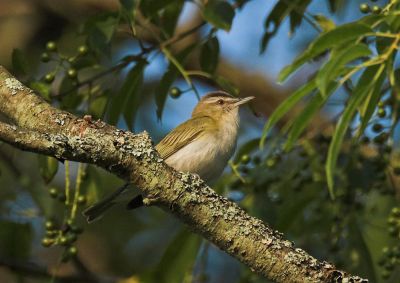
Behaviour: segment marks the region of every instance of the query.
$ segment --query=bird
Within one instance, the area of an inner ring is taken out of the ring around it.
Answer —
[[[191,118],[179,125],[166,135],[155,147],[159,154],[166,164],[178,171],[194,173],[200,177],[208,184],[213,184],[220,176],[229,160],[232,156],[236,148],[237,138],[239,126],[239,106],[240,106],[254,99],[254,96],[239,98],[235,97],[224,91],[214,91],[203,96],[197,104],[192,112]],[[119,201],[116,199],[127,190],[129,183],[127,183],[103,200],[85,210],[83,213],[89,223],[96,220],[110,207]],[[130,209],[136,208],[142,205],[142,198],[139,194],[128,203],[127,208]]]

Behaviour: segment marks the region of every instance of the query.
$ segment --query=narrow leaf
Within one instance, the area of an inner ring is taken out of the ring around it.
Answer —
[[[333,135],[332,141],[329,147],[327,159],[326,164],[326,170],[328,187],[330,195],[333,200],[334,196],[334,172],[336,168],[336,163],[345,134],[352,120],[357,109],[362,103],[368,93],[365,90],[369,88],[362,85],[365,80],[361,78],[358,82],[355,90],[353,94],[350,98],[349,102],[344,111],[337,124],[335,131]],[[373,79],[369,84],[374,84],[384,69],[384,65],[380,65],[378,70]]]
[[[218,63],[220,48],[218,38],[214,36],[208,40],[204,43],[201,49],[200,60],[200,65],[202,70],[211,74],[214,73]]]
[[[136,93],[138,81],[139,81],[142,75],[146,62],[144,60],[139,62],[131,69],[126,77],[122,86],[119,91],[114,97],[112,95],[110,98],[108,114],[108,119],[109,123],[114,125],[117,123],[120,116],[124,111],[125,108],[129,107],[128,102],[129,97],[135,95]]]
[[[316,40],[312,42],[309,46],[301,55],[296,58],[292,64],[285,67],[280,73],[278,77],[278,81],[281,82],[285,81],[289,76],[304,64],[308,61],[317,56],[328,49],[330,49],[341,45],[346,42],[357,39],[357,38],[361,37],[372,30],[368,25],[355,22],[347,24],[338,27],[328,32],[321,34]]]
[[[20,74],[24,75],[28,74],[28,64],[27,59],[24,53],[19,49],[13,49],[12,56],[12,64],[14,71]]]
[[[313,79],[307,83],[300,88],[283,101],[274,111],[269,118],[267,123],[265,124],[260,142],[260,147],[263,148],[264,144],[269,132],[276,123],[296,104],[305,96],[310,93],[316,88],[316,84],[315,79]]]
[[[217,28],[224,29],[222,30],[229,31],[231,28],[232,22],[235,15],[235,12],[232,6],[228,2],[220,0],[209,0],[204,7],[203,14],[204,19]]]
[[[46,184],[50,183],[56,174],[58,170],[58,160],[52,157],[42,155],[38,155],[39,167],[39,169],[41,176]]]
[[[371,52],[367,45],[363,44],[355,44],[357,45],[352,45],[347,48],[342,50],[338,52],[332,52],[330,60],[321,68],[317,75],[316,80],[318,86],[323,96],[329,95],[327,92],[328,84],[337,77],[340,73],[343,67],[350,62],[355,60],[361,57],[370,56]]]

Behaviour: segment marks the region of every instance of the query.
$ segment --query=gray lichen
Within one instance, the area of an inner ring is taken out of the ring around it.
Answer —
[[[18,91],[20,91],[24,90],[24,88],[23,84],[16,79],[14,78],[6,78],[5,80],[5,84],[8,89],[10,89],[11,95],[16,95]]]

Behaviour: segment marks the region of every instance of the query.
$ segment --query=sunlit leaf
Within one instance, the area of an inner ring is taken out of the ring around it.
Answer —
[[[332,140],[329,147],[327,159],[326,164],[326,170],[327,180],[329,191],[331,198],[334,198],[334,174],[336,167],[336,163],[345,134],[355,114],[357,109],[362,103],[368,94],[367,90],[368,90],[369,85],[374,85],[380,76],[384,69],[384,65],[380,65],[378,71],[374,74],[373,79],[366,84],[363,84],[367,81],[366,77],[368,73],[365,71],[363,75],[358,82],[354,92],[350,98],[348,103],[336,126],[335,132],[334,132]]]
[[[381,92],[381,88],[385,78],[385,73],[381,72],[380,76],[376,79],[374,84],[369,84],[371,78],[372,80],[374,76],[378,71],[380,66],[376,65],[377,66],[372,66],[366,69],[366,75],[363,76],[364,81],[363,85],[368,86],[364,91],[368,93],[368,95],[364,102],[360,112],[361,118],[361,124],[358,133],[358,137],[362,134],[367,126],[373,114],[380,99],[383,94]],[[358,91],[356,88],[354,92]]]
[[[269,132],[276,123],[296,104],[305,96],[309,94],[316,88],[316,84],[315,79],[313,79],[301,87],[282,102],[275,110],[268,119],[268,122],[265,124],[260,142],[260,147],[264,147],[265,140]]]
[[[367,33],[373,30],[367,25],[355,22],[347,24],[338,27],[328,32],[321,34],[316,40],[312,42],[306,50],[299,56],[295,59],[293,63],[285,67],[280,73],[278,77],[278,81],[281,82],[285,81],[289,76],[304,64],[308,61],[317,56],[328,49],[330,49],[341,45],[351,40],[359,38],[363,36]]]
[[[208,0],[204,7],[203,14],[204,19],[217,28],[224,29],[222,30],[229,31],[231,28],[232,22],[235,15],[235,12],[231,4],[226,1],[218,0]]]
[[[318,24],[320,28],[321,28],[323,32],[327,32],[334,29],[336,26],[334,22],[330,19],[324,16],[324,15],[319,14],[317,15],[313,15],[313,17]]]
[[[333,80],[338,77],[342,69],[346,64],[362,57],[370,56],[371,52],[368,46],[360,43],[361,44],[351,45],[347,48],[343,49],[338,52],[332,52],[331,57],[327,63],[320,69],[317,75],[316,80],[319,89],[324,96],[329,95],[327,92],[328,84]]]

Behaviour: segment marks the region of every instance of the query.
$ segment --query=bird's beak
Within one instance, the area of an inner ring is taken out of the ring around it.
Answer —
[[[234,103],[234,106],[239,106],[248,102],[254,99],[256,97],[252,96],[247,97],[238,99],[238,101]]]

